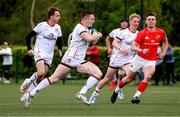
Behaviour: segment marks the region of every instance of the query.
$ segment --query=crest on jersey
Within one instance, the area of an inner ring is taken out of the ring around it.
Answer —
[[[160,35],[158,35],[157,34],[156,39],[160,39]]]
[[[156,40],[151,40],[152,43],[156,42],[154,41]]]
[[[149,39],[148,35],[147,37],[146,35],[145,39]]]
[[[55,32],[58,32],[58,29],[56,27]]]
[[[69,57],[67,60],[67,63],[71,63],[71,59]]]

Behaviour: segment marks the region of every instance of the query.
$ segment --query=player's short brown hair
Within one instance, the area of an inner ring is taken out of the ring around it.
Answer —
[[[154,16],[157,17],[157,14],[154,12],[151,11],[147,13],[146,16],[146,17],[150,16]]]
[[[96,14],[92,11],[88,10],[84,10],[81,15],[81,19],[82,19],[87,16],[90,15],[94,15]]]
[[[50,9],[49,7],[48,14],[48,18],[50,18],[50,16],[54,15],[56,11],[60,12],[59,8],[55,7],[51,7]]]

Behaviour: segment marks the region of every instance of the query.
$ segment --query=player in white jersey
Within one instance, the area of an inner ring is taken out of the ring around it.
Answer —
[[[75,27],[72,33],[72,38],[70,46],[63,57],[61,62],[58,66],[53,74],[48,78],[46,78],[39,83],[37,87],[30,92],[25,93],[22,98],[22,101],[25,107],[28,107],[31,101],[31,98],[39,91],[49,86],[51,85],[49,84],[55,83],[58,81],[67,73],[73,68],[76,68],[78,72],[90,74],[88,75],[92,76],[87,81],[86,85],[87,90],[96,84],[101,77],[102,77],[102,73],[98,67],[94,64],[91,62],[85,62],[84,58],[85,58],[86,51],[90,42],[96,41],[102,37],[102,35],[99,31],[97,34],[91,35],[89,32],[89,31],[88,27],[92,27],[92,26],[95,22],[95,20],[94,13],[91,11],[84,10],[81,16],[81,22],[75,26]],[[88,102],[86,98],[83,94],[79,94],[78,92],[77,97],[78,99],[87,104],[88,104]]]
[[[100,91],[107,82],[112,79],[112,77],[117,71],[120,67],[126,74],[129,68],[129,62],[133,57],[134,56],[133,53],[135,52],[131,51],[131,45],[137,34],[137,29],[139,25],[141,18],[139,15],[134,13],[135,14],[130,15],[129,18],[129,24],[130,24],[129,28],[126,29],[122,31],[117,35],[112,44],[113,46],[113,51],[110,60],[109,66],[106,73],[105,77],[99,82],[95,90],[91,96],[89,100],[89,103],[95,103],[96,97],[99,95]],[[117,93],[118,95],[119,90],[118,88]]]
[[[40,81],[44,78],[48,71],[53,59],[54,51],[55,44],[57,43],[58,47],[58,51],[60,56],[62,55],[61,48],[62,50],[62,45],[61,40],[62,34],[60,25],[56,24],[59,22],[60,18],[60,12],[58,8],[54,7],[52,8],[50,8],[48,12],[48,21],[39,23],[33,30],[33,31],[28,34],[26,38],[26,40],[28,51],[28,53],[31,57],[34,53],[35,64],[36,63],[37,72],[33,73],[33,75],[29,78],[25,79],[20,88],[20,91],[23,92],[30,91],[35,88]],[[35,46],[34,47],[34,52],[31,46],[31,40],[33,36],[36,36]]]
[[[121,19],[120,22],[119,28],[113,29],[106,38],[106,43],[107,51],[108,59],[111,55],[112,51],[112,43],[111,42],[113,41],[114,37],[116,37],[117,34],[120,33],[120,32],[128,27],[128,20],[124,19]]]
[[[128,27],[128,20],[127,20],[123,18],[120,20],[119,28],[113,29],[106,38],[106,43],[107,51],[107,55],[106,55],[108,59],[109,62],[112,51],[112,42],[114,38],[114,36],[115,38],[117,34],[120,33],[120,32]],[[117,76],[119,75],[115,74],[114,73],[113,78],[109,87],[110,90],[113,90],[115,86],[118,79],[117,80]],[[121,73],[125,73],[120,69],[119,71],[121,71]],[[122,76],[123,76],[123,74],[119,74]]]

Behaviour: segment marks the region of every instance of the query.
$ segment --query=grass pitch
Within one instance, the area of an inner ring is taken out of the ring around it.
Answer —
[[[18,91],[22,81],[19,82],[19,84],[12,83],[8,85],[0,82],[0,116],[180,116],[180,110],[179,112],[180,104],[180,82],[178,82],[173,86],[162,86],[164,85],[156,86],[149,86],[148,88],[141,97],[141,104],[131,104],[130,101],[136,90],[137,87],[134,82],[123,88],[125,99],[122,101],[118,100],[115,104],[110,104],[110,99],[112,92],[108,90],[108,85],[106,85],[97,99],[95,104],[88,106],[75,99],[75,95],[81,88],[84,84],[85,81],[75,81],[67,80],[65,86],[60,82],[43,90],[36,95],[33,99],[29,109],[25,109],[19,100],[22,94]],[[88,92],[87,97],[89,98],[94,89]]]

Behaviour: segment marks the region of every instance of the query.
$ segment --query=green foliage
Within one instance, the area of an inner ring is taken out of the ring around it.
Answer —
[[[1,0],[0,9],[1,13],[0,11],[0,17],[4,17],[8,18],[11,17],[12,14],[16,4],[17,0]]]
[[[180,63],[180,48],[178,47],[174,47],[175,63],[175,67],[174,65],[175,73],[175,75],[178,76],[180,76],[180,65],[179,67]]]
[[[24,78],[31,75],[34,71],[36,71],[35,65],[33,65],[34,67],[30,69],[30,70],[29,74],[26,74],[27,70],[28,70],[27,68],[23,66],[23,59],[27,51],[26,47],[22,46],[14,46],[12,47],[13,53],[13,65],[11,69],[12,75],[13,73],[13,77],[18,78]],[[108,65],[108,59],[106,57],[106,48],[104,47],[100,47],[101,53],[100,58],[101,56],[101,64],[100,62],[99,67],[103,73],[105,75]],[[174,47],[175,59],[176,59],[175,66],[175,74],[178,76],[180,76],[180,65],[179,67],[180,61],[180,48],[178,47]],[[57,66],[60,62],[61,58],[57,55],[57,51],[55,49],[55,52],[53,62],[51,67],[49,71],[49,75],[51,75],[55,70]],[[76,69],[74,69],[69,72],[75,77],[73,78],[82,79],[86,79],[88,76],[89,75],[78,73],[74,70]],[[63,49],[63,53],[65,52],[67,48],[65,46]],[[86,58],[87,62],[89,58],[87,56]]]
[[[130,14],[135,12],[141,15],[143,20],[147,12],[150,11],[155,11],[158,15],[158,26],[164,28],[166,31],[170,41],[174,45],[179,45],[180,43],[178,40],[180,36],[179,35],[179,24],[180,4],[177,0],[173,2],[170,0],[131,0],[50,0],[52,1],[46,0],[36,0],[33,20],[35,24],[39,23],[41,21],[45,21],[47,18],[47,14],[48,8],[52,6],[58,6],[61,10],[61,18],[60,24],[62,28],[63,36],[63,44],[67,46],[67,38],[70,32],[72,32],[73,28],[80,20],[80,15],[83,10],[88,9],[93,10],[96,14],[96,22],[94,26],[97,30],[102,32],[105,38],[110,31],[118,26],[120,17],[124,17],[128,18]],[[25,41],[23,41],[27,33],[31,31],[30,19],[31,7],[33,0],[2,0],[0,7],[0,15],[2,16],[0,19],[0,33],[1,37],[0,42],[4,40],[8,40],[11,44],[25,45]],[[101,40],[99,45],[105,45],[105,41]],[[126,6],[125,2],[127,2],[127,7]],[[142,22],[144,23],[144,19]],[[143,1],[143,8],[142,6]]]
[[[12,48],[13,52],[13,66],[11,68],[11,72],[13,76],[11,77],[18,78],[22,78],[29,77],[32,73],[36,71],[35,65],[32,66],[35,66],[31,68],[28,74],[26,74],[28,69],[27,67],[23,66],[23,59],[27,52],[27,49],[23,46],[15,46]],[[48,75],[51,75],[55,70],[59,63],[60,63],[61,59],[57,54],[57,50],[55,50],[54,58],[52,64],[52,65],[49,71]],[[75,69],[71,70],[70,73],[75,77],[73,78],[82,79],[89,77],[87,76],[89,75],[85,74],[77,73],[75,70]],[[107,59],[102,59],[101,62],[100,66],[99,66],[103,73],[105,74],[107,67]],[[103,47],[101,47],[101,58],[105,58],[105,48]],[[65,46],[63,49],[63,54],[67,48]],[[87,60],[88,62],[88,57],[86,58]]]

